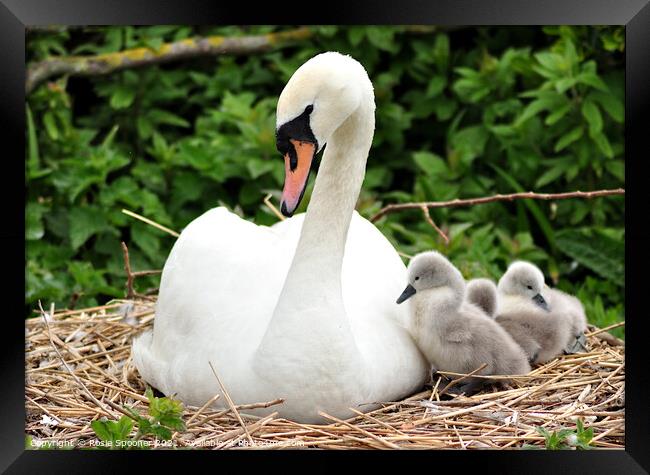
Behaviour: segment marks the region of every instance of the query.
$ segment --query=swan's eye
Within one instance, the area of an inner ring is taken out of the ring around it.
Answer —
[[[529,285],[526,287],[530,290],[532,290],[533,287]]]
[[[305,112],[308,114],[310,114],[313,110],[314,109],[313,105],[309,105],[305,108]]]
[[[289,142],[288,150],[290,166],[290,170],[292,171],[296,169],[298,165],[298,160],[297,153],[293,144]]]
[[[419,280],[419,276],[416,276],[414,280],[417,280],[415,281]]]

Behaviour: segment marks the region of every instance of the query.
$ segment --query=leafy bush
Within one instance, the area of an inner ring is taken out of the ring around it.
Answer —
[[[286,81],[299,65],[316,53],[331,49],[351,54],[366,67],[374,83],[377,107],[377,127],[358,210],[368,218],[387,203],[465,198],[527,190],[549,192],[624,187],[624,36],[622,27],[475,27],[449,30],[411,27],[312,27],[312,36],[295,44],[259,55],[200,58],[88,78],[62,77],[43,84],[27,97],[27,307],[42,298],[66,307],[72,294],[79,296],[77,305],[94,305],[125,294],[120,239],[129,243],[133,268],[162,268],[174,238],[120,213],[126,207],[178,231],[209,208],[223,204],[258,224],[271,224],[277,220],[261,202],[269,191],[277,198],[283,182],[283,164],[274,146],[275,104]],[[452,238],[447,248],[417,211],[389,215],[376,224],[402,252],[410,254],[432,248],[443,250],[466,275],[498,278],[512,259],[529,259],[542,267],[552,284],[581,296],[592,324],[605,325],[624,317],[624,197],[589,200],[524,201],[432,210],[432,217]],[[102,54],[142,46],[157,49],[162,43],[196,36],[258,34],[287,29],[271,27],[93,27],[29,35],[27,43],[28,61],[34,62],[52,55]],[[155,277],[140,281],[141,287],[156,287]]]

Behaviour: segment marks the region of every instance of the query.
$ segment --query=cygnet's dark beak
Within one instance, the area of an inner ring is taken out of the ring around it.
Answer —
[[[412,285],[408,284],[404,291],[402,293],[399,297],[395,303],[400,304],[412,296],[416,293],[416,290]]]
[[[548,305],[544,298],[543,299],[542,295],[538,293],[532,298],[535,303],[546,311],[550,310]]]

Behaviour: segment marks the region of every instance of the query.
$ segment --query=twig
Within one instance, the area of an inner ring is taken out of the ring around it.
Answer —
[[[134,284],[134,276],[131,270],[130,263],[129,253],[128,248],[124,242],[121,242],[124,258],[124,262],[125,270],[127,274],[127,280],[126,284],[127,292],[126,298],[131,300],[135,297]]]
[[[604,332],[608,332],[608,331],[625,325],[625,321],[621,321],[621,322],[616,323],[589,333],[588,333],[584,335],[588,337],[591,336],[595,336],[599,334]]]
[[[171,235],[175,237],[179,237],[181,235],[175,231],[174,231],[147,218],[136,213],[126,209],[122,209],[122,212],[127,215],[146,223]]]
[[[394,449],[401,449],[401,447],[378,436],[359,427],[337,418],[326,413],[321,411],[317,412],[320,416],[344,425],[365,435],[373,439],[389,448]]]
[[[143,271],[136,271],[131,274],[135,277],[139,277],[151,275],[157,275],[162,273],[162,270],[145,270]]]
[[[251,436],[236,407],[229,395],[212,364],[209,360],[208,363],[214,375],[231,410],[235,416],[242,427],[251,445],[253,445],[253,441]]]
[[[188,428],[191,426],[191,422],[198,416],[210,405],[220,398],[220,394],[218,392],[217,394],[211,398],[200,408],[194,413],[188,421],[187,420],[186,427]]]
[[[234,37],[214,36],[199,38],[189,38],[174,42],[162,44],[158,49],[143,47],[118,52],[89,56],[54,57],[33,64],[28,67],[26,77],[25,88],[27,95],[44,81],[52,77],[66,74],[80,76],[92,76],[103,75],[129,68],[165,63],[176,60],[207,56],[252,54],[266,52],[296,41],[308,39],[314,33],[306,27],[292,30],[259,35]]]
[[[264,199],[263,201],[268,208],[282,221],[286,220],[285,219],[285,218],[271,202],[270,199],[273,195],[269,193]]]
[[[424,215],[425,219],[436,231],[444,240],[446,245],[450,244],[449,243],[449,239],[447,235],[436,225],[431,216],[429,210],[430,209],[423,205],[422,204],[421,208]]]
[[[266,408],[275,405],[284,403],[284,399],[277,399],[269,402],[256,403],[238,405],[234,405],[237,410],[243,410],[259,408]],[[230,409],[226,409],[226,410],[214,413],[206,417],[202,422],[203,423],[219,418],[232,411]]]
[[[216,449],[220,449],[229,448],[238,443],[242,436],[240,435],[234,439],[230,439],[231,437],[241,433],[242,429],[231,431],[225,434],[222,434],[218,437],[226,440],[223,443],[216,447]],[[272,421],[278,414],[278,412],[274,412],[250,425],[246,433],[250,437],[250,433],[254,433],[256,431],[260,428]],[[255,447],[255,443],[251,438],[250,443],[250,447]],[[245,427],[243,430],[247,430]]]
[[[429,209],[434,208],[453,207],[468,206],[503,201],[511,201],[519,199],[528,199],[555,200],[573,198],[583,198],[588,199],[605,196],[616,195],[625,195],[625,190],[621,188],[617,189],[601,190],[586,192],[579,191],[549,194],[545,193],[523,192],[508,194],[504,195],[500,194],[486,197],[467,199],[457,199],[446,201],[431,202],[405,203],[387,205],[374,215],[369,221],[375,222],[385,215],[394,212],[406,210],[422,208],[424,207]]]

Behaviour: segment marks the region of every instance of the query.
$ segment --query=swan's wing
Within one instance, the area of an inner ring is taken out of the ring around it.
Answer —
[[[155,385],[155,380],[174,388],[174,380],[194,381],[190,384],[177,385],[194,392],[184,396],[189,401],[197,394],[203,395],[213,390],[207,358],[212,358],[223,380],[229,380],[229,375],[244,371],[250,356],[264,334],[288,270],[293,250],[270,228],[253,224],[220,207],[208,211],[187,226],[174,245],[164,266],[156,310],[153,335],[134,348],[134,359],[139,360],[138,368],[148,382]],[[219,361],[228,361],[228,368],[220,367]]]
[[[355,211],[353,214],[346,244],[342,273],[343,298],[349,318],[375,318],[379,315],[387,315],[406,328],[406,321],[408,317],[407,306],[396,304],[396,300],[402,292],[407,282],[406,267],[390,242],[375,226]]]
[[[378,397],[400,396],[418,388],[425,381],[430,366],[415,344],[407,329],[408,309],[407,305],[399,305],[395,302],[406,284],[406,268],[393,246],[374,225],[354,212],[352,218],[345,250],[342,273],[342,291],[345,308],[358,346],[367,364],[370,380],[375,382],[373,393],[367,395],[369,401],[376,401]]]

